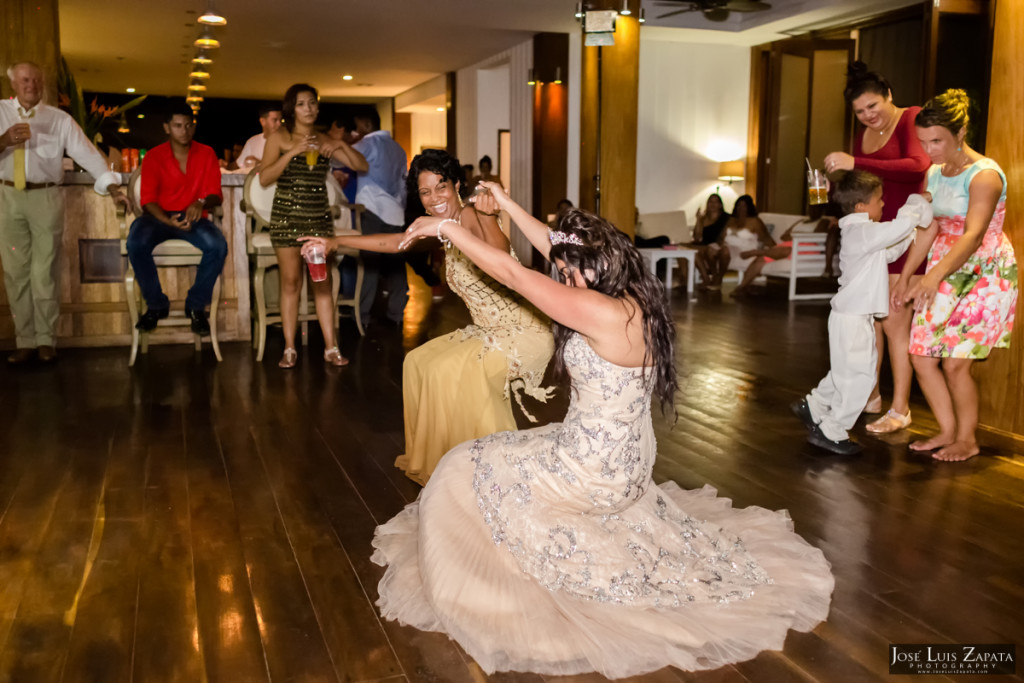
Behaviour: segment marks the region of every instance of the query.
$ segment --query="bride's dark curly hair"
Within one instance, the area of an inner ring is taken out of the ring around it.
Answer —
[[[640,254],[627,236],[605,219],[584,210],[570,209],[557,225],[560,232],[579,237],[584,246],[562,243],[552,246],[550,253],[552,264],[557,257],[570,269],[580,272],[589,288],[618,299],[629,297],[635,301],[643,318],[643,332],[645,344],[644,367],[645,381],[653,382],[653,390],[660,402],[664,414],[671,407],[677,387],[674,346],[675,329],[663,286],[646,266]],[[562,350],[574,331],[555,322],[554,327],[555,349],[555,364],[553,369],[557,378],[568,379]],[[562,283],[567,280],[553,265],[552,277]]]

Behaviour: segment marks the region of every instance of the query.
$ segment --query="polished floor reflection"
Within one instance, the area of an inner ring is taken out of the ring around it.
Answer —
[[[342,350],[354,363],[343,370],[325,368],[316,339],[291,373],[277,369],[281,335],[272,331],[264,364],[256,365],[246,344],[225,344],[223,364],[186,346],[155,346],[129,370],[126,349],[68,349],[54,368],[0,369],[0,682],[73,681],[544,681],[534,674],[485,675],[448,638],[380,621],[373,604],[382,570],[369,561],[372,530],[416,496],[419,489],[391,466],[402,449],[401,366],[406,347],[464,323],[464,307],[451,297],[432,307],[429,292],[418,291],[405,329],[374,327],[360,340],[347,320],[342,324]],[[990,451],[964,464],[941,464],[907,453],[908,432],[880,441],[859,433],[868,450],[858,458],[831,457],[804,443],[802,428],[786,407],[819,379],[827,367],[826,304],[788,304],[781,293],[741,303],[675,298],[681,380],[677,420],[656,420],[660,453],[655,476],[695,488],[709,483],[738,504],[789,509],[799,533],[826,552],[838,580],[830,619],[811,634],[790,634],[784,650],[712,672],[686,673],[666,669],[637,679],[643,682],[889,681],[887,654],[889,643],[1021,643],[1024,636],[1024,456]],[[934,426],[917,396],[911,433],[924,433]]]

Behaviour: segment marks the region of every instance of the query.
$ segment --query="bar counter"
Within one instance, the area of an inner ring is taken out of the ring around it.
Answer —
[[[64,230],[60,269],[60,317],[57,330],[58,346],[129,346],[133,321],[129,319],[123,275],[128,261],[121,255],[119,222],[111,199],[94,193],[92,176],[79,172],[67,172],[61,189],[64,199]],[[221,225],[229,247],[228,257],[222,273],[218,320],[220,341],[246,340],[251,338],[250,320],[249,272],[244,223],[237,208],[242,197],[245,174],[222,174],[224,216]],[[172,311],[183,307],[186,294],[194,279],[195,268],[159,268],[161,284],[171,301]],[[15,336],[5,285],[0,278],[0,348],[13,348]],[[163,330],[151,336],[151,343],[190,342],[193,336],[186,329],[182,331]],[[127,183],[128,175],[122,173],[122,183]]]

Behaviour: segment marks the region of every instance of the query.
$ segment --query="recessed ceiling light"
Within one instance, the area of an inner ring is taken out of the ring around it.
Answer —
[[[207,28],[196,39],[194,43],[195,47],[210,48],[217,48],[220,46],[220,42],[215,38],[211,29]]]
[[[129,87],[125,89],[127,93],[135,93],[136,91],[137,90],[133,87]]]
[[[353,76],[347,74],[342,76],[342,80],[349,81],[353,80]]]
[[[221,15],[211,7],[202,15],[198,17],[197,21],[204,24],[218,26],[223,26],[227,23],[226,18]]]
[[[446,111],[446,108],[444,107],[437,107],[435,111],[442,112]]]

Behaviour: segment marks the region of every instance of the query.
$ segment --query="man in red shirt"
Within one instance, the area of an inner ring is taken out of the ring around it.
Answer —
[[[147,306],[146,312],[140,315],[136,328],[142,331],[150,331],[169,314],[169,300],[162,290],[152,253],[156,246],[169,239],[184,239],[203,252],[195,281],[185,300],[185,313],[190,318],[192,331],[205,336],[211,332],[205,308],[211,301],[213,288],[226,260],[227,244],[221,230],[206,217],[206,212],[222,204],[221,177],[218,158],[212,147],[192,141],[195,123],[191,109],[184,102],[170,109],[165,117],[164,128],[170,140],[150,150],[142,164],[140,196],[143,214],[133,222],[126,243],[128,255]]]

